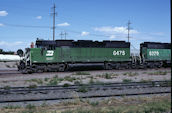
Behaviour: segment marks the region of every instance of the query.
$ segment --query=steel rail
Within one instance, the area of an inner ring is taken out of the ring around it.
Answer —
[[[48,86],[38,86],[34,88],[28,87],[11,87],[7,88],[3,87],[0,87],[0,92],[3,91],[24,91],[27,90],[25,91],[29,90],[27,91],[42,90],[51,90],[56,89],[54,90],[63,89],[75,89],[79,87],[84,86],[89,88],[96,87],[106,87],[110,88],[113,87],[111,88],[116,87],[123,87],[138,86],[157,86],[170,85],[171,81],[149,81],[147,82],[137,82],[121,83],[117,82],[115,83],[111,83],[95,84],[84,84],[74,85],[70,85],[65,87],[64,85]]]
[[[69,89],[72,90],[76,90],[81,87],[85,87],[89,89],[106,88],[120,89],[121,88],[133,88],[150,87],[162,87],[169,86],[171,81],[152,81],[150,82],[139,82],[123,83],[114,83],[98,84],[92,84],[86,85],[88,84],[76,85],[72,85],[67,87],[63,86],[39,86],[35,88],[23,87],[16,87],[2,88],[1,86],[0,90],[0,94],[14,92],[18,92],[37,91],[54,90],[65,90]]]
[[[24,76],[24,74],[17,70],[12,70],[8,69],[10,70],[0,70],[0,75],[14,74],[23,74]],[[85,70],[86,71],[111,71],[114,70],[119,71],[122,69],[118,69],[106,70],[102,69],[98,70],[94,69],[96,70]],[[40,74],[44,73],[58,73],[56,72],[52,72],[54,71],[50,72],[41,72]],[[131,70],[136,70],[134,69],[125,69],[126,71]],[[72,72],[77,72],[80,70],[75,70],[77,71],[71,71]],[[158,68],[160,69],[164,69],[164,67],[160,67],[162,68]],[[57,72],[60,73],[66,73],[64,72]],[[139,69],[140,70],[146,70],[144,69]],[[157,68],[153,68],[151,69],[155,69]],[[38,71],[37,73],[38,75],[39,73]],[[167,66],[166,70],[168,68]],[[147,70],[149,70],[148,67]],[[10,71],[12,72],[9,72]],[[16,73],[13,73],[14,72]],[[138,69],[137,69],[137,70],[138,70]],[[84,71],[84,70],[83,70],[83,71]],[[69,71],[69,72],[70,72],[70,71]]]
[[[82,96],[78,97],[81,98],[85,99],[86,97],[86,99],[93,98],[101,98],[108,97],[121,96],[125,96],[123,95],[128,96],[138,96],[141,95],[139,96],[144,95],[161,94],[168,94],[172,92],[170,91],[158,91],[160,92],[155,92],[141,93],[131,93],[127,94],[127,93],[120,94],[106,95],[101,95],[87,96]],[[38,99],[30,99],[16,100],[1,101],[0,102],[1,103],[7,103],[22,102],[27,102],[42,101],[47,101],[58,100],[62,100],[75,99],[75,97],[67,97],[65,98],[52,98]]]

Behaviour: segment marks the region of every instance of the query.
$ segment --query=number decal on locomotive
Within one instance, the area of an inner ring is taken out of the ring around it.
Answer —
[[[159,52],[157,51],[149,51],[149,55],[152,56],[159,56]]]
[[[124,50],[120,50],[118,51],[114,50],[113,53],[114,56],[119,55],[125,56],[123,55],[125,55],[125,51]]]
[[[46,56],[53,56],[54,55],[54,51],[48,50],[46,54]]]

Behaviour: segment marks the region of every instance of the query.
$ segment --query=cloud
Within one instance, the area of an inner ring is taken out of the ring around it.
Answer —
[[[18,41],[13,44],[15,45],[19,45],[24,43],[22,41]]]
[[[7,16],[8,15],[7,11],[0,11],[0,16]]]
[[[25,43],[20,41],[14,42],[10,42],[0,41],[0,46],[16,46],[24,44]]]
[[[108,38],[113,39],[117,37],[114,35],[112,35]]]
[[[6,51],[17,51],[19,49],[23,49],[23,51],[25,47],[26,48],[27,43],[26,42],[18,41],[12,42],[4,41],[0,41],[0,48]]]
[[[163,36],[165,34],[162,32],[154,32],[150,33],[150,35]]]
[[[0,27],[4,26],[4,24],[0,23]]]
[[[57,26],[70,26],[70,24],[66,22],[65,23],[57,24]]]
[[[97,27],[93,29],[96,31],[108,33],[115,34],[116,33],[123,34],[127,34],[128,32],[127,27],[122,27],[124,26],[118,27],[112,27],[108,26],[105,26],[101,27]],[[135,34],[139,32],[135,30],[130,30],[131,35],[132,34]]]
[[[36,19],[42,19],[42,16],[37,16]]]
[[[89,32],[87,32],[83,31],[81,34],[81,36],[84,36],[89,35]]]

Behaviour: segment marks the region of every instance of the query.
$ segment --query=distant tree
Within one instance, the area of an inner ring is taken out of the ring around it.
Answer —
[[[3,51],[3,49],[0,49],[0,53],[4,52]]]

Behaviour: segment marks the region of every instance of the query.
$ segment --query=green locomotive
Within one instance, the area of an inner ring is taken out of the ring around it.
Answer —
[[[130,44],[129,42],[121,41],[110,41],[108,40],[104,41],[80,40],[76,41],[72,40],[54,40],[56,41],[48,40],[41,40],[37,39],[35,48],[26,48],[26,52],[24,54],[23,60],[21,60],[19,65],[18,68],[19,71],[22,71],[22,73],[43,72],[50,71],[65,71],[69,69],[69,67],[76,66],[93,66],[97,65],[101,66],[105,69],[136,68],[155,68],[155,67],[159,68],[163,66],[171,65],[171,43],[144,42],[140,44],[140,55],[135,56],[131,55],[130,54]],[[19,51],[19,53],[23,53],[21,52]]]
[[[156,67],[160,67],[164,66],[171,65],[171,43],[166,43],[150,42],[143,42],[145,43],[141,43],[140,46],[140,55],[142,58],[145,66],[146,65],[148,67],[152,68]]]
[[[57,40],[53,41],[49,40],[37,40],[36,43],[36,48],[27,48],[23,59],[18,67],[18,69],[24,73],[40,72],[45,71],[64,71],[68,69],[70,65],[100,65],[104,66],[105,69],[110,69],[115,68],[117,69],[121,67],[128,68],[132,65],[132,61],[130,57],[130,44],[129,42],[121,41],[106,41],[98,42],[100,41],[82,40],[75,41],[73,40]]]

